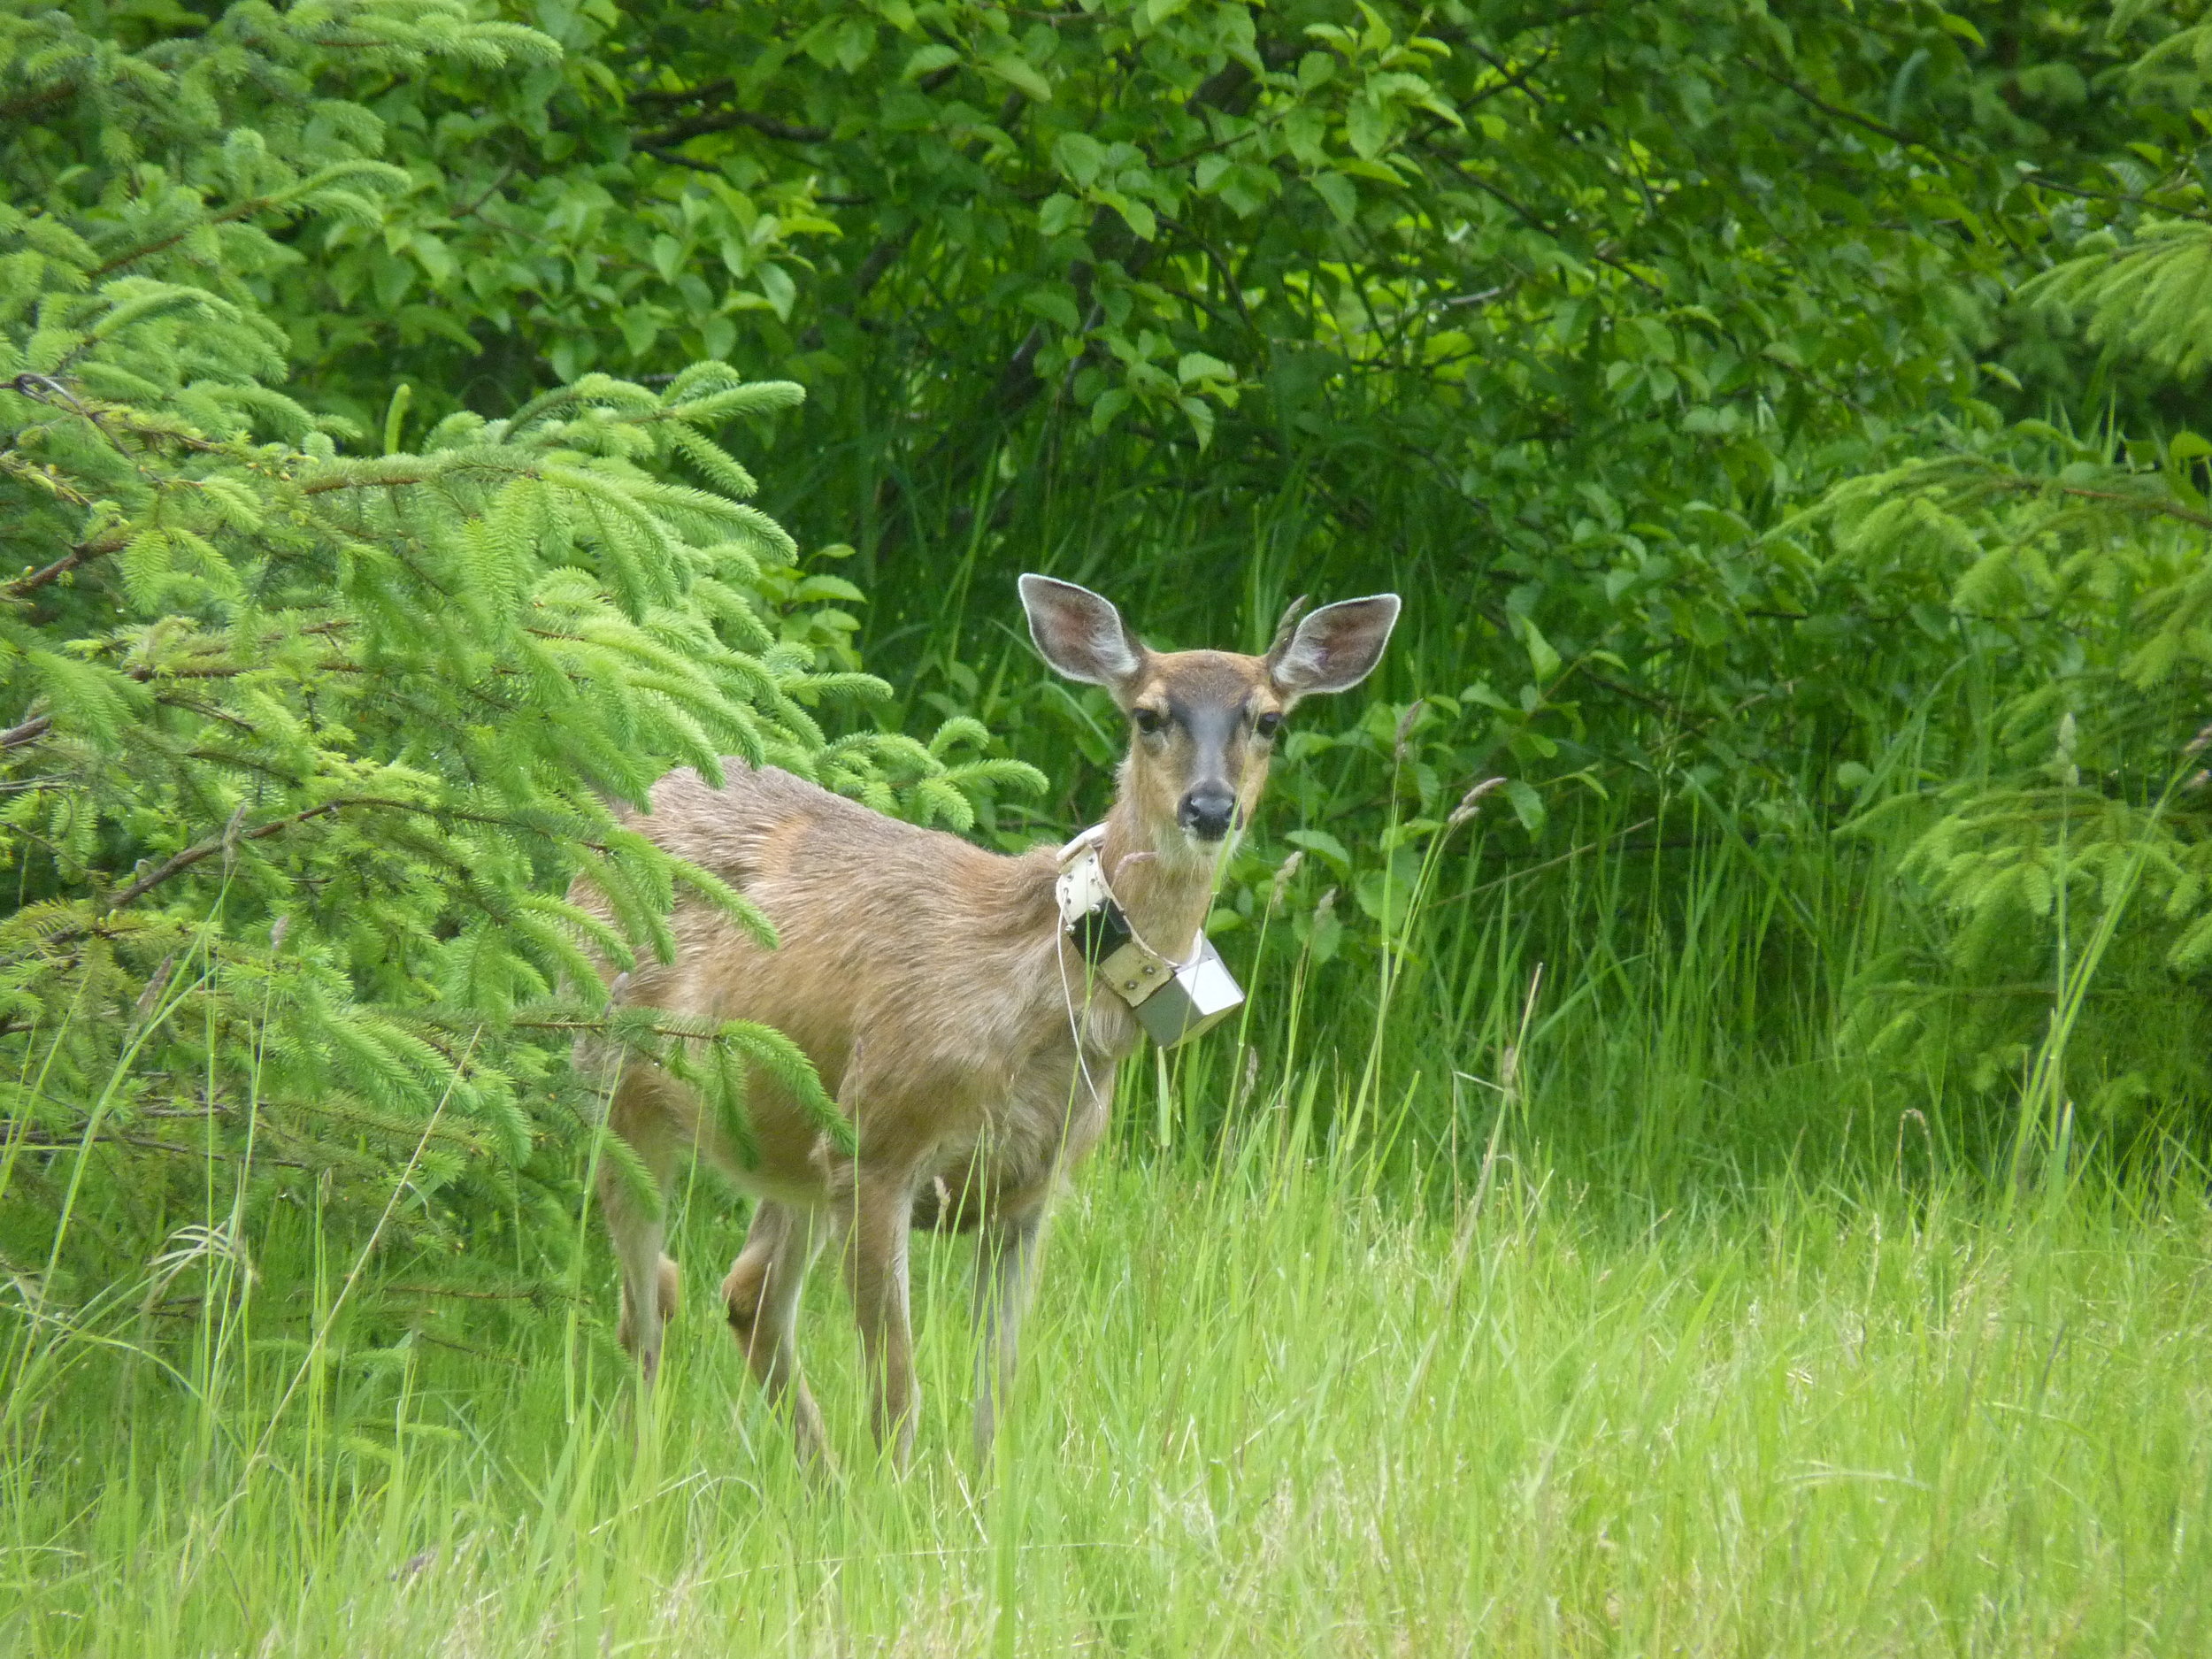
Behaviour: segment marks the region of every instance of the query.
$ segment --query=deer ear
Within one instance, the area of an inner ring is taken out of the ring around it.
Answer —
[[[1265,660],[1270,677],[1279,691],[1292,699],[1310,694],[1341,692],[1361,682],[1376,666],[1400,612],[1401,600],[1394,593],[1332,603],[1305,617],[1294,632],[1278,641]]]
[[[1035,574],[1022,574],[1018,583],[1035,646],[1048,664],[1071,680],[1118,688],[1136,674],[1143,660],[1143,647],[1131,636],[1113,604],[1080,586]]]

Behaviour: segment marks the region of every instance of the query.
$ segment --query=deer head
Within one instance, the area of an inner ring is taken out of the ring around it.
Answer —
[[[1113,604],[1080,586],[1028,573],[1018,584],[1034,641],[1044,660],[1069,679],[1105,687],[1131,722],[1130,745],[1119,774],[1117,810],[1129,813],[1138,841],[1166,863],[1214,863],[1257,805],[1282,720],[1305,695],[1348,690],[1375,667],[1399,613],[1400,599],[1388,594],[1333,603],[1300,618],[1294,604],[1264,657],[1210,650],[1153,652],[1128,630]]]

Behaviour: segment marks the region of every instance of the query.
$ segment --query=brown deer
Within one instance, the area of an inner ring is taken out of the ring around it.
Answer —
[[[1090,1150],[1104,1128],[1116,1064],[1141,1035],[1131,1005],[1101,992],[1056,898],[1064,860],[1049,847],[1010,857],[895,820],[780,771],[731,762],[719,790],[687,768],[660,780],[636,826],[665,849],[715,872],[746,894],[773,923],[780,944],[768,951],[703,900],[679,903],[672,962],[644,964],[613,983],[620,1002],[777,1027],[799,1045],[856,1132],[857,1156],[841,1155],[765,1075],[752,1074],[747,1098],[759,1156],[747,1168],[688,1088],[654,1067],[632,1065],[617,1079],[609,1121],[664,1187],[678,1156],[695,1148],[758,1202],[748,1239],[721,1288],[730,1324],[759,1383],[790,1416],[803,1457],[824,1455],[823,1425],[795,1360],[794,1319],[804,1276],[825,1240],[837,1240],[872,1379],[873,1431],[898,1464],[909,1455],[917,1407],[907,1291],[910,1225],[978,1232],[976,1448],[987,1454],[1012,1366],[1041,1231],[1056,1180]],[[1194,954],[1228,840],[1257,804],[1280,720],[1303,695],[1356,686],[1376,664],[1400,610],[1395,595],[1343,601],[1297,620],[1294,606],[1266,656],[1148,650],[1107,601],[1073,584],[1027,574],[1018,583],[1036,649],[1064,676],[1106,687],[1132,722],[1113,809],[1088,842],[1130,931],[1170,964]],[[679,1285],[659,1221],[611,1173],[600,1187],[622,1279],[621,1339],[650,1381]]]

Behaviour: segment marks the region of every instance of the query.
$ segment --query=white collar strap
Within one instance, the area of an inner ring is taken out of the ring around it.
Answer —
[[[1074,929],[1083,918],[1115,902],[1104,874],[1101,853],[1107,829],[1102,823],[1086,829],[1061,848],[1056,856],[1061,868],[1055,885],[1063,928]]]
[[[1094,850],[1102,847],[1107,833],[1107,825],[1102,822],[1085,828],[1057,850],[1056,858],[1064,866],[1087,850]]]

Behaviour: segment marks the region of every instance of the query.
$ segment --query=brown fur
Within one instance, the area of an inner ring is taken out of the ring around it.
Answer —
[[[872,1374],[874,1429],[898,1460],[908,1454],[917,1402],[907,1310],[906,1248],[910,1224],[979,1233],[977,1445],[987,1448],[1012,1358],[1039,1231],[1056,1179],[1093,1148],[1104,1128],[1115,1067],[1140,1034],[1132,1013],[1111,995],[1087,990],[1083,961],[1062,935],[1053,891],[1058,864],[1048,847],[1010,857],[888,818],[782,772],[731,762],[720,789],[687,768],[661,780],[636,826],[668,851],[714,872],[744,892],[775,925],[780,946],[768,952],[702,900],[679,903],[672,962],[641,965],[614,987],[623,1002],[778,1027],[803,1048],[856,1132],[858,1156],[842,1156],[767,1076],[751,1074],[747,1104],[761,1156],[747,1168],[688,1089],[653,1067],[629,1067],[613,1090],[609,1120],[664,1185],[680,1153],[695,1148],[760,1202],[749,1235],[721,1291],[733,1332],[767,1394],[790,1411],[803,1455],[822,1454],[821,1422],[797,1365],[792,1330],[799,1287],[820,1244],[835,1239]],[[1195,943],[1223,848],[1201,844],[1177,822],[1195,754],[1189,732],[1171,718],[1158,733],[1134,737],[1107,823],[1103,863],[1133,925],[1154,948],[1179,958]],[[1264,785],[1269,748],[1251,723],[1295,700],[1272,674],[1278,659],[1202,651],[1161,655],[1133,647],[1136,664],[1113,687],[1125,710],[1241,710],[1234,735],[1214,753],[1248,816]],[[674,1263],[661,1254],[662,1227],[610,1172],[600,1191],[624,1280],[621,1337],[650,1379],[678,1290]],[[573,896],[604,911],[604,900],[580,883]]]

